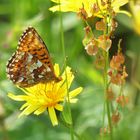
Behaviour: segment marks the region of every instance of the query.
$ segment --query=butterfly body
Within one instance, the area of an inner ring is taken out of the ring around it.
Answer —
[[[24,32],[19,41],[17,50],[10,59],[7,64],[7,74],[10,80],[12,80],[14,84],[15,84],[21,87],[27,87],[32,86],[38,83],[46,83],[52,81],[56,81],[56,82],[60,81],[60,78],[55,76],[54,70],[50,57],[48,50],[45,44],[37,32],[33,27],[28,27],[28,29]]]

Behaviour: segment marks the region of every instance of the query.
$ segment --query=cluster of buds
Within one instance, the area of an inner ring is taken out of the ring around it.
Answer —
[[[111,25],[113,25],[110,28],[110,33],[105,35],[106,34],[102,34],[98,36],[94,35],[90,26],[88,26],[84,28],[85,30],[85,36],[83,40],[83,44],[85,47],[85,49],[88,55],[93,56],[95,56],[96,59],[95,64],[96,68],[101,69],[103,69],[105,65],[105,60],[103,54],[104,52],[108,52],[111,47],[112,43],[111,37],[113,36],[110,36],[114,30],[114,23],[113,21]],[[95,26],[97,31],[101,32],[105,32],[106,28],[106,24],[104,19],[100,19],[102,20],[96,22]]]
[[[100,8],[98,4],[97,3],[93,4],[92,8],[89,12],[84,9],[84,6],[80,9],[78,14],[80,18],[84,20],[87,24],[87,27],[84,28],[85,32],[85,36],[83,40],[83,44],[88,55],[93,56],[95,56],[95,63],[94,63],[96,67],[97,68],[104,71],[106,66],[108,70],[109,69],[108,73],[106,74],[108,79],[107,80],[106,98],[109,102],[116,101],[117,105],[118,108],[118,105],[125,106],[128,101],[128,98],[123,95],[122,92],[118,97],[118,94],[116,98],[116,96],[112,89],[112,83],[121,87],[125,84],[125,80],[128,75],[126,72],[126,68],[124,65],[125,59],[123,54],[120,48],[120,41],[119,44],[118,51],[116,55],[115,54],[109,62],[108,64],[107,60],[108,61],[106,56],[110,49],[112,45],[112,40],[113,34],[116,29],[118,25],[116,21],[114,20],[116,15],[115,11],[113,9],[109,0],[101,0],[101,6]],[[94,34],[89,24],[88,25],[89,15],[90,11],[93,15],[89,18],[96,17],[95,15],[98,13],[102,13],[102,15],[98,16],[101,20],[96,21],[95,25],[96,33],[98,32],[98,34]],[[111,119],[113,124],[117,124],[121,117],[117,107],[116,111],[112,113],[112,115]],[[109,128],[105,128],[101,129],[101,135],[108,133],[110,132]],[[101,7],[106,10],[99,11]],[[106,12],[104,15],[104,11]]]
[[[98,36],[93,33],[91,28],[88,24],[88,26],[84,28],[85,32],[85,36],[83,40],[83,44],[85,47],[85,49],[88,55],[93,56],[97,57],[96,58],[95,65],[98,69],[103,69],[105,65],[105,60],[103,54],[104,52],[108,52],[111,47],[112,43],[111,36],[112,38],[113,31],[114,33],[116,26],[117,28],[117,23],[116,23],[113,18],[110,22],[110,25],[107,27],[106,28],[107,24],[107,23],[105,19],[103,17],[101,20],[96,22],[95,27],[96,30],[101,33],[102,32],[103,34],[101,34]],[[107,29],[108,28],[109,28],[109,32],[108,34],[104,34],[104,31],[105,33]],[[85,15],[84,13],[83,15]]]
[[[87,53],[87,54],[91,55],[95,55],[99,52],[104,51],[108,52],[111,47],[112,43],[111,37],[108,35],[106,35],[104,34],[97,37],[94,35],[90,27],[88,25],[85,29],[85,36],[83,41],[84,47],[85,45],[85,49]],[[100,31],[104,31],[103,32],[106,30],[106,25],[104,20],[102,18],[101,21],[97,21],[95,27],[96,25],[96,30]],[[113,29],[112,27],[111,29]]]
[[[125,82],[125,80],[128,75],[126,72],[126,67],[124,66],[124,62],[125,60],[123,54],[120,52],[118,52],[117,55],[113,56],[110,62],[110,67],[111,69],[108,73],[108,74],[110,77],[110,82],[113,84],[119,85],[123,85]]]
[[[122,95],[120,96],[119,96],[116,98],[116,102],[123,107],[127,104],[129,100],[127,96]]]
[[[110,69],[108,73],[108,74],[110,78],[110,83],[113,84],[117,85],[121,87],[122,87],[125,82],[125,80],[128,75],[126,72],[126,67],[124,65],[125,60],[124,56],[121,51],[120,47],[119,46],[117,55],[113,56],[110,62]],[[123,95],[122,91],[118,97],[117,95],[115,102],[116,100],[116,103],[122,107],[124,107],[128,102],[128,97],[124,95]],[[112,115],[112,122],[115,126],[118,123],[121,117],[120,113],[119,112],[117,107],[116,110]],[[107,95],[107,99],[109,100],[110,99]],[[108,96],[108,91],[107,94]]]
[[[119,86],[122,87],[124,85],[125,81],[125,80],[128,75],[126,72],[126,67],[124,65],[125,60],[124,56],[121,51],[120,46],[119,46],[117,54],[113,56],[110,62],[110,69],[108,73],[108,74],[110,78],[110,84],[114,84]],[[123,95],[123,93],[121,93],[118,97],[117,95],[115,102],[116,100],[116,103],[122,107],[124,107],[128,102],[128,97]],[[120,118],[120,114],[117,108],[116,109],[117,111],[116,112],[112,114],[112,120],[113,124],[117,124],[119,122]],[[108,96],[107,99],[109,100]]]

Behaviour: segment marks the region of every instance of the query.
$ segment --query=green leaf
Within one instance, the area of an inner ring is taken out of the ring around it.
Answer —
[[[63,118],[66,123],[71,125],[72,123],[71,113],[70,108],[70,104],[67,102],[65,102],[64,107],[64,111],[63,109],[62,116]]]

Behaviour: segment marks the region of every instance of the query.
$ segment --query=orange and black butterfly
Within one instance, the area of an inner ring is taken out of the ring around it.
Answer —
[[[23,33],[19,41],[17,50],[12,56],[8,62],[7,65],[7,75],[12,82],[17,85],[21,87],[29,87],[34,85],[38,83],[46,83],[52,81],[56,81],[56,82],[60,81],[60,78],[55,76],[53,65],[47,48],[45,44],[37,32],[33,27],[28,27]]]

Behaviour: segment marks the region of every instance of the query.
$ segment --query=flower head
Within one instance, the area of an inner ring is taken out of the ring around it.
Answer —
[[[77,1],[73,0],[50,0],[52,1],[58,4],[58,5],[54,6],[49,9],[54,12],[57,11],[59,11],[61,6],[61,11],[64,12],[75,12],[79,14],[79,11],[80,13],[81,9],[85,9],[84,10],[87,14],[87,18],[90,17],[95,16],[100,17],[104,16],[101,14],[106,13],[107,9],[108,10],[107,6],[108,4],[107,0],[104,0],[104,2],[101,0],[75,0]],[[127,1],[129,0],[113,0],[113,2],[111,2],[111,6],[115,12],[121,12],[121,10],[119,8],[129,2]],[[60,5],[59,7],[59,5],[59,3]]]
[[[14,100],[19,101],[25,101],[25,104],[22,105],[20,109],[21,110],[23,110],[19,116],[20,117],[24,115],[28,115],[32,113],[38,115],[42,113],[47,110],[50,117],[51,121],[53,125],[57,125],[58,123],[57,117],[55,111],[55,110],[62,111],[63,111],[63,107],[62,103],[66,101],[68,101],[67,92],[67,84],[69,89],[72,82],[74,78],[74,76],[71,71],[71,67],[67,67],[65,72],[62,75],[62,80],[59,82],[54,82],[54,81],[47,83],[40,83],[31,87],[30,87],[23,89],[22,89],[25,93],[25,95],[15,95],[11,93],[8,94],[9,97]],[[75,98],[74,97],[82,91],[82,87],[80,87],[73,90],[68,93],[70,103],[74,103],[78,100]],[[56,63],[54,67],[55,73],[58,77],[59,75],[59,65],[57,64]],[[66,75],[65,73],[66,71]],[[66,81],[67,79],[67,83]]]

